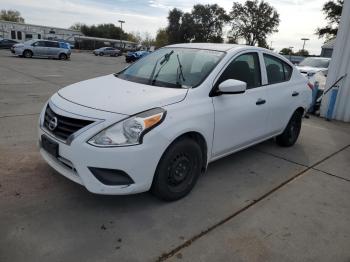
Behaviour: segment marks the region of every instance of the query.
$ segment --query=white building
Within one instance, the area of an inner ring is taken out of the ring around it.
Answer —
[[[342,13],[339,27],[329,68],[327,78],[326,87],[328,88],[339,79],[343,76],[343,80],[340,81],[338,85],[339,90],[337,96],[333,113],[330,118],[350,122],[350,52],[350,29],[350,1],[344,1]],[[321,109],[321,116],[326,116],[328,111],[329,102],[332,92],[328,92],[324,99],[322,100]]]
[[[68,42],[74,42],[74,37],[84,35],[79,31],[54,27],[45,26],[28,24],[13,22],[6,21],[0,20],[0,37],[14,40],[20,42],[22,42],[33,39],[37,39],[60,40],[64,40]]]

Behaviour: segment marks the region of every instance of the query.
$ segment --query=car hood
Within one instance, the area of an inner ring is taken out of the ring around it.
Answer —
[[[188,89],[167,88],[163,87],[153,86],[127,81],[116,77],[113,74],[76,83],[66,87],[58,91],[59,95],[69,101],[80,105],[99,110],[122,114],[128,115],[132,115],[152,108],[164,106],[182,101],[186,96]]]
[[[307,66],[296,66],[297,69],[302,72],[311,73],[315,73],[321,71],[325,71],[328,69],[326,68],[313,67]]]

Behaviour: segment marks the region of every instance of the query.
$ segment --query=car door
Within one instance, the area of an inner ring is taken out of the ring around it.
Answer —
[[[299,93],[291,78],[293,70],[293,67],[288,64],[272,54],[263,53],[264,66],[266,71],[267,78],[266,89],[269,102],[270,111],[268,119],[268,126],[271,133],[278,133],[284,130],[291,116],[296,108],[296,104],[298,97]]]
[[[51,41],[46,41],[47,51],[47,56],[52,57],[58,57],[59,53],[60,53],[60,49],[59,42]]]
[[[107,55],[111,55],[112,53],[112,48],[106,48],[106,53]]]
[[[215,111],[215,127],[212,152],[213,158],[217,158],[261,140],[267,136],[267,130],[268,106],[266,89],[262,85],[261,63],[258,52],[249,52],[240,54],[233,59],[222,72],[215,84],[213,88],[217,88],[220,83],[228,79],[236,79],[247,83],[247,90],[242,94],[232,94],[214,95],[212,99]]]
[[[33,48],[33,55],[36,56],[46,56],[47,54],[47,48],[45,42],[46,41],[38,41],[32,44]]]

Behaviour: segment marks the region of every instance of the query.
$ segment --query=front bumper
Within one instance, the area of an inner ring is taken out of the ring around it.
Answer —
[[[56,138],[41,124],[39,130],[39,140],[40,152],[45,161],[58,172],[69,179],[86,187],[88,191],[98,194],[120,195],[138,193],[148,191],[152,184],[154,174],[158,163],[169,142],[166,138],[161,136],[158,132],[150,132],[144,136],[143,144],[134,146],[116,147],[105,148],[93,146],[87,143],[90,138],[110,124],[115,122],[115,120],[103,120],[84,131],[74,138],[69,145],[66,143]],[[119,170],[127,174],[134,183],[121,185],[111,185],[102,182],[91,172],[92,168],[99,168],[104,169]],[[41,147],[41,135],[45,135],[59,144],[59,150],[58,157],[54,157]],[[40,117],[40,123],[42,123],[45,107]],[[50,106],[58,110],[54,105],[50,101]],[[55,112],[59,114],[64,112]]]
[[[23,55],[24,48],[14,48],[13,51],[11,50],[12,53],[19,56]]]

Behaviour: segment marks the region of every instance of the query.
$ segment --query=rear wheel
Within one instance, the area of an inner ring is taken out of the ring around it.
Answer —
[[[23,57],[27,58],[31,58],[33,55],[32,51],[28,50],[25,50],[23,53]]]
[[[62,60],[67,60],[68,58],[69,57],[65,54],[63,53],[59,55],[59,59]]]
[[[282,134],[276,137],[276,143],[281,146],[286,147],[288,147],[294,145],[297,140],[300,133],[302,120],[302,112],[298,110],[299,111],[295,111]]]
[[[187,195],[193,188],[201,172],[202,162],[202,154],[200,146],[194,140],[187,138],[183,138],[170,146],[163,155],[158,165],[155,175],[151,190],[154,195],[161,199],[168,201],[172,201],[177,200]]]

